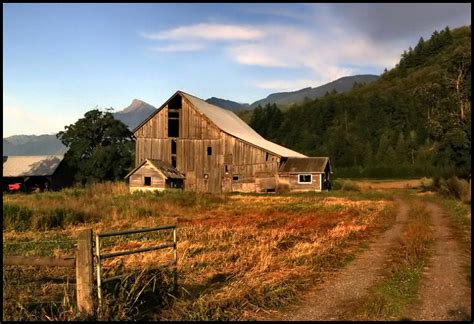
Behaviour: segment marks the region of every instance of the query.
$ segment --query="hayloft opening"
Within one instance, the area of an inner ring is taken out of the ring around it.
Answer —
[[[179,122],[180,114],[179,110],[173,109],[169,108],[168,113],[168,136],[171,137],[179,137]]]
[[[207,147],[207,154],[208,156],[212,155],[212,147]]]
[[[168,104],[168,109],[172,109],[170,110],[177,109],[181,109],[182,107],[182,99],[181,95],[178,94],[170,100]]]

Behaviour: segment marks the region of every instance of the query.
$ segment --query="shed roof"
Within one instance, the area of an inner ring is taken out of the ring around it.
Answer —
[[[329,169],[331,170],[330,162],[328,157],[308,157],[306,158],[289,158],[284,162],[282,164],[279,169],[279,172],[321,172],[321,173],[325,171],[327,165],[329,164]]]
[[[181,91],[177,91],[170,99],[179,94],[188,99],[197,110],[204,115],[219,128],[223,131],[242,140],[283,157],[306,157],[305,155],[269,141],[265,139],[254,130],[246,123],[230,110],[227,110],[211,104],[199,98]],[[134,132],[143,125],[146,121],[150,119],[167,104],[166,103],[160,108],[145,121],[135,128]]]
[[[8,156],[4,157],[3,166],[3,177],[12,177],[35,176],[52,176],[65,156],[61,155],[42,155],[40,156]]]
[[[139,169],[146,163],[149,162],[153,168],[155,168],[157,172],[162,173],[165,178],[170,179],[184,179],[185,177],[184,175],[170,164],[162,160],[146,159],[135,168],[127,174],[124,178],[127,178],[134,173]]]

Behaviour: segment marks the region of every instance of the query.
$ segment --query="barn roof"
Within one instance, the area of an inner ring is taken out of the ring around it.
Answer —
[[[56,170],[63,159],[64,155],[43,155],[39,156],[8,156],[4,157],[3,166],[3,177],[12,177],[35,176],[49,176],[53,175]]]
[[[211,104],[199,98],[181,91],[177,91],[170,99],[179,94],[188,99],[197,110],[204,115],[219,128],[223,131],[242,140],[283,157],[307,157],[302,154],[266,140],[235,114],[231,111],[219,107]],[[153,114],[148,117],[147,119],[134,129],[134,132],[163,108],[169,100],[164,105]]]
[[[284,162],[282,164],[279,169],[279,172],[324,172],[325,168],[329,163],[329,168],[331,172],[331,167],[330,162],[328,157],[309,157],[305,158],[289,158]]]
[[[135,168],[127,174],[124,178],[127,178],[139,169],[146,163],[149,162],[154,169],[158,172],[164,175],[166,178],[171,179],[183,179],[186,177],[170,164],[161,160],[147,159],[146,159]]]

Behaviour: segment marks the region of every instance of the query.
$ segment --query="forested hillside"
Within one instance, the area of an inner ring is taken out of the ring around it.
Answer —
[[[356,85],[351,91],[344,93],[332,93],[318,99],[306,101],[283,112],[273,104],[255,108],[249,124],[264,137],[310,156],[330,156],[336,176],[395,177],[456,174],[464,176],[470,173],[471,123],[471,32],[470,25],[452,30],[447,27],[441,32],[435,31],[429,40],[420,39],[416,46],[405,51],[396,67],[383,73],[379,80],[367,85]]]

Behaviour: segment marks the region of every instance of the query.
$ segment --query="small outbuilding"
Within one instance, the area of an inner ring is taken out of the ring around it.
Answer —
[[[130,178],[130,192],[141,190],[146,191],[151,190],[179,189],[183,188],[183,183],[185,176],[170,164],[160,160],[150,159],[146,159],[124,177],[126,178]]]
[[[330,186],[329,177],[332,172],[330,161],[328,157],[307,157],[305,158],[288,158],[280,166],[278,173],[279,184],[280,188],[285,187],[291,191],[313,191],[330,190]]]
[[[45,190],[57,190],[72,184],[73,178],[72,174],[63,162],[64,155],[43,155],[41,156],[3,156],[3,191],[9,191],[13,189],[22,191]]]

